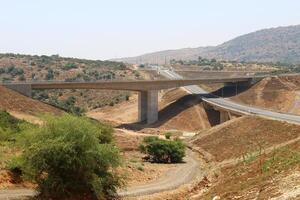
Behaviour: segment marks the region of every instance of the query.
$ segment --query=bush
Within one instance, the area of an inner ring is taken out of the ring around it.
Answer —
[[[164,140],[157,138],[159,137],[157,137],[153,136],[144,138],[143,142],[144,143],[140,145],[140,152],[148,154],[149,158],[150,161],[158,163],[177,163],[182,162],[183,158],[185,155],[185,146],[182,141],[178,140],[173,141],[169,140]]]
[[[15,141],[16,139],[16,138],[22,130],[23,128],[27,123],[21,120],[19,120],[11,116],[8,112],[4,111],[0,111],[0,141]]]
[[[24,139],[25,150],[22,157],[22,168],[25,177],[36,182],[42,199],[62,199],[92,195],[100,199],[113,199],[117,194],[117,188],[122,185],[122,180],[114,170],[120,165],[120,159],[118,150],[112,143],[112,129],[85,118],[66,115],[59,117],[45,117],[45,122],[42,126],[30,129],[25,134],[25,141]]]
[[[64,70],[68,70],[77,68],[77,65],[74,63],[69,63],[65,64],[62,68]]]
[[[172,133],[170,132],[166,132],[165,134],[165,138],[169,140],[170,138],[171,140]]]
[[[53,102],[55,104],[59,107],[63,108],[64,109],[68,112],[72,114],[80,116],[84,111],[84,109],[80,107],[76,106],[76,98],[74,96],[70,96],[65,100],[61,101]]]

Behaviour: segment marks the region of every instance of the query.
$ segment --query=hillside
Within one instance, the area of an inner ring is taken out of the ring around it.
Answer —
[[[243,92],[238,95],[231,98],[233,100],[243,104],[252,105],[278,111],[291,113],[296,114],[300,114],[300,86],[299,88],[300,76],[288,76],[286,77],[269,77],[264,79],[253,86],[249,89]]]
[[[143,78],[141,74],[129,66],[119,62],[80,59],[72,58],[65,58],[57,55],[49,56],[36,56],[13,54],[0,54],[0,82],[42,81],[51,81],[55,80],[64,81],[94,81],[120,79],[141,79]],[[71,109],[75,112],[80,112],[91,109],[117,103],[126,99],[130,94],[125,91],[104,91],[82,90],[50,90],[48,91],[34,91],[33,96],[36,99],[67,109]]]
[[[215,58],[219,60],[228,60],[252,62],[267,62],[300,63],[300,25],[295,26],[281,27],[261,30],[240,36],[217,46],[211,47],[188,48],[176,50],[171,50],[151,53],[143,55],[137,57],[117,59],[115,60],[131,63],[155,63],[164,64],[166,60],[169,61],[173,59],[178,60],[196,60],[199,56],[207,58]]]
[[[189,143],[192,147],[202,152],[209,161],[211,166],[216,170],[212,172],[212,176],[208,178],[206,188],[202,186],[203,195],[198,195],[198,197],[192,199],[209,199],[217,195],[224,199],[299,199],[299,193],[298,186],[299,182],[299,152],[299,134],[300,126],[283,122],[277,121],[251,116],[244,116],[220,125],[196,135]]]
[[[6,88],[2,86],[0,86],[0,92],[1,96],[0,101],[0,111],[4,110],[8,112],[12,115],[17,118],[26,120],[32,122],[37,122],[38,119],[35,117],[41,114],[49,113],[54,114],[60,114],[64,112],[59,109],[54,107],[36,100],[29,98],[9,89]]]

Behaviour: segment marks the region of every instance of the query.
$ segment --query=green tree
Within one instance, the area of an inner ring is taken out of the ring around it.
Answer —
[[[42,199],[69,199],[73,197],[77,197],[93,196],[99,199],[111,199],[117,196],[116,189],[122,185],[122,180],[115,170],[120,164],[120,158],[118,149],[112,143],[112,129],[103,125],[97,123],[86,118],[65,115],[60,117],[55,117],[51,116],[45,117],[45,123],[41,126],[29,129],[25,134],[25,151],[21,157],[22,162],[21,167],[25,175],[24,176],[37,183],[39,193]]]
[[[175,141],[159,139],[159,138],[155,136],[152,136],[144,138],[143,142],[140,146],[140,152],[148,154],[149,158],[150,161],[160,163],[177,163],[182,162],[183,158],[185,155],[185,146],[181,140],[175,140]]]

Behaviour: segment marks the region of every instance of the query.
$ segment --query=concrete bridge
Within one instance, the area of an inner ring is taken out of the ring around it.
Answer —
[[[32,82],[14,83],[4,84],[6,87],[16,91],[24,95],[31,97],[32,90],[59,89],[91,89],[114,90],[123,90],[134,91],[139,92],[138,109],[138,117],[139,121],[145,121],[149,124],[156,122],[158,119],[158,94],[159,90],[175,88],[186,86],[202,84],[217,83],[224,83],[228,85],[247,85],[255,83],[260,80],[264,78],[264,76],[243,76],[245,77],[223,78],[210,78],[192,79],[170,80],[145,80],[123,81],[112,81],[90,82]]]

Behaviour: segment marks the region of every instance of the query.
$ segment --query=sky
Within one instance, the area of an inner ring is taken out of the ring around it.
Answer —
[[[241,35],[261,29],[274,27],[300,24],[300,1],[296,0],[105,0],[0,0],[0,53],[14,53],[40,55],[49,55],[58,54],[62,56],[92,59],[107,59],[121,57],[135,56],[146,53],[162,50],[217,45]]]

